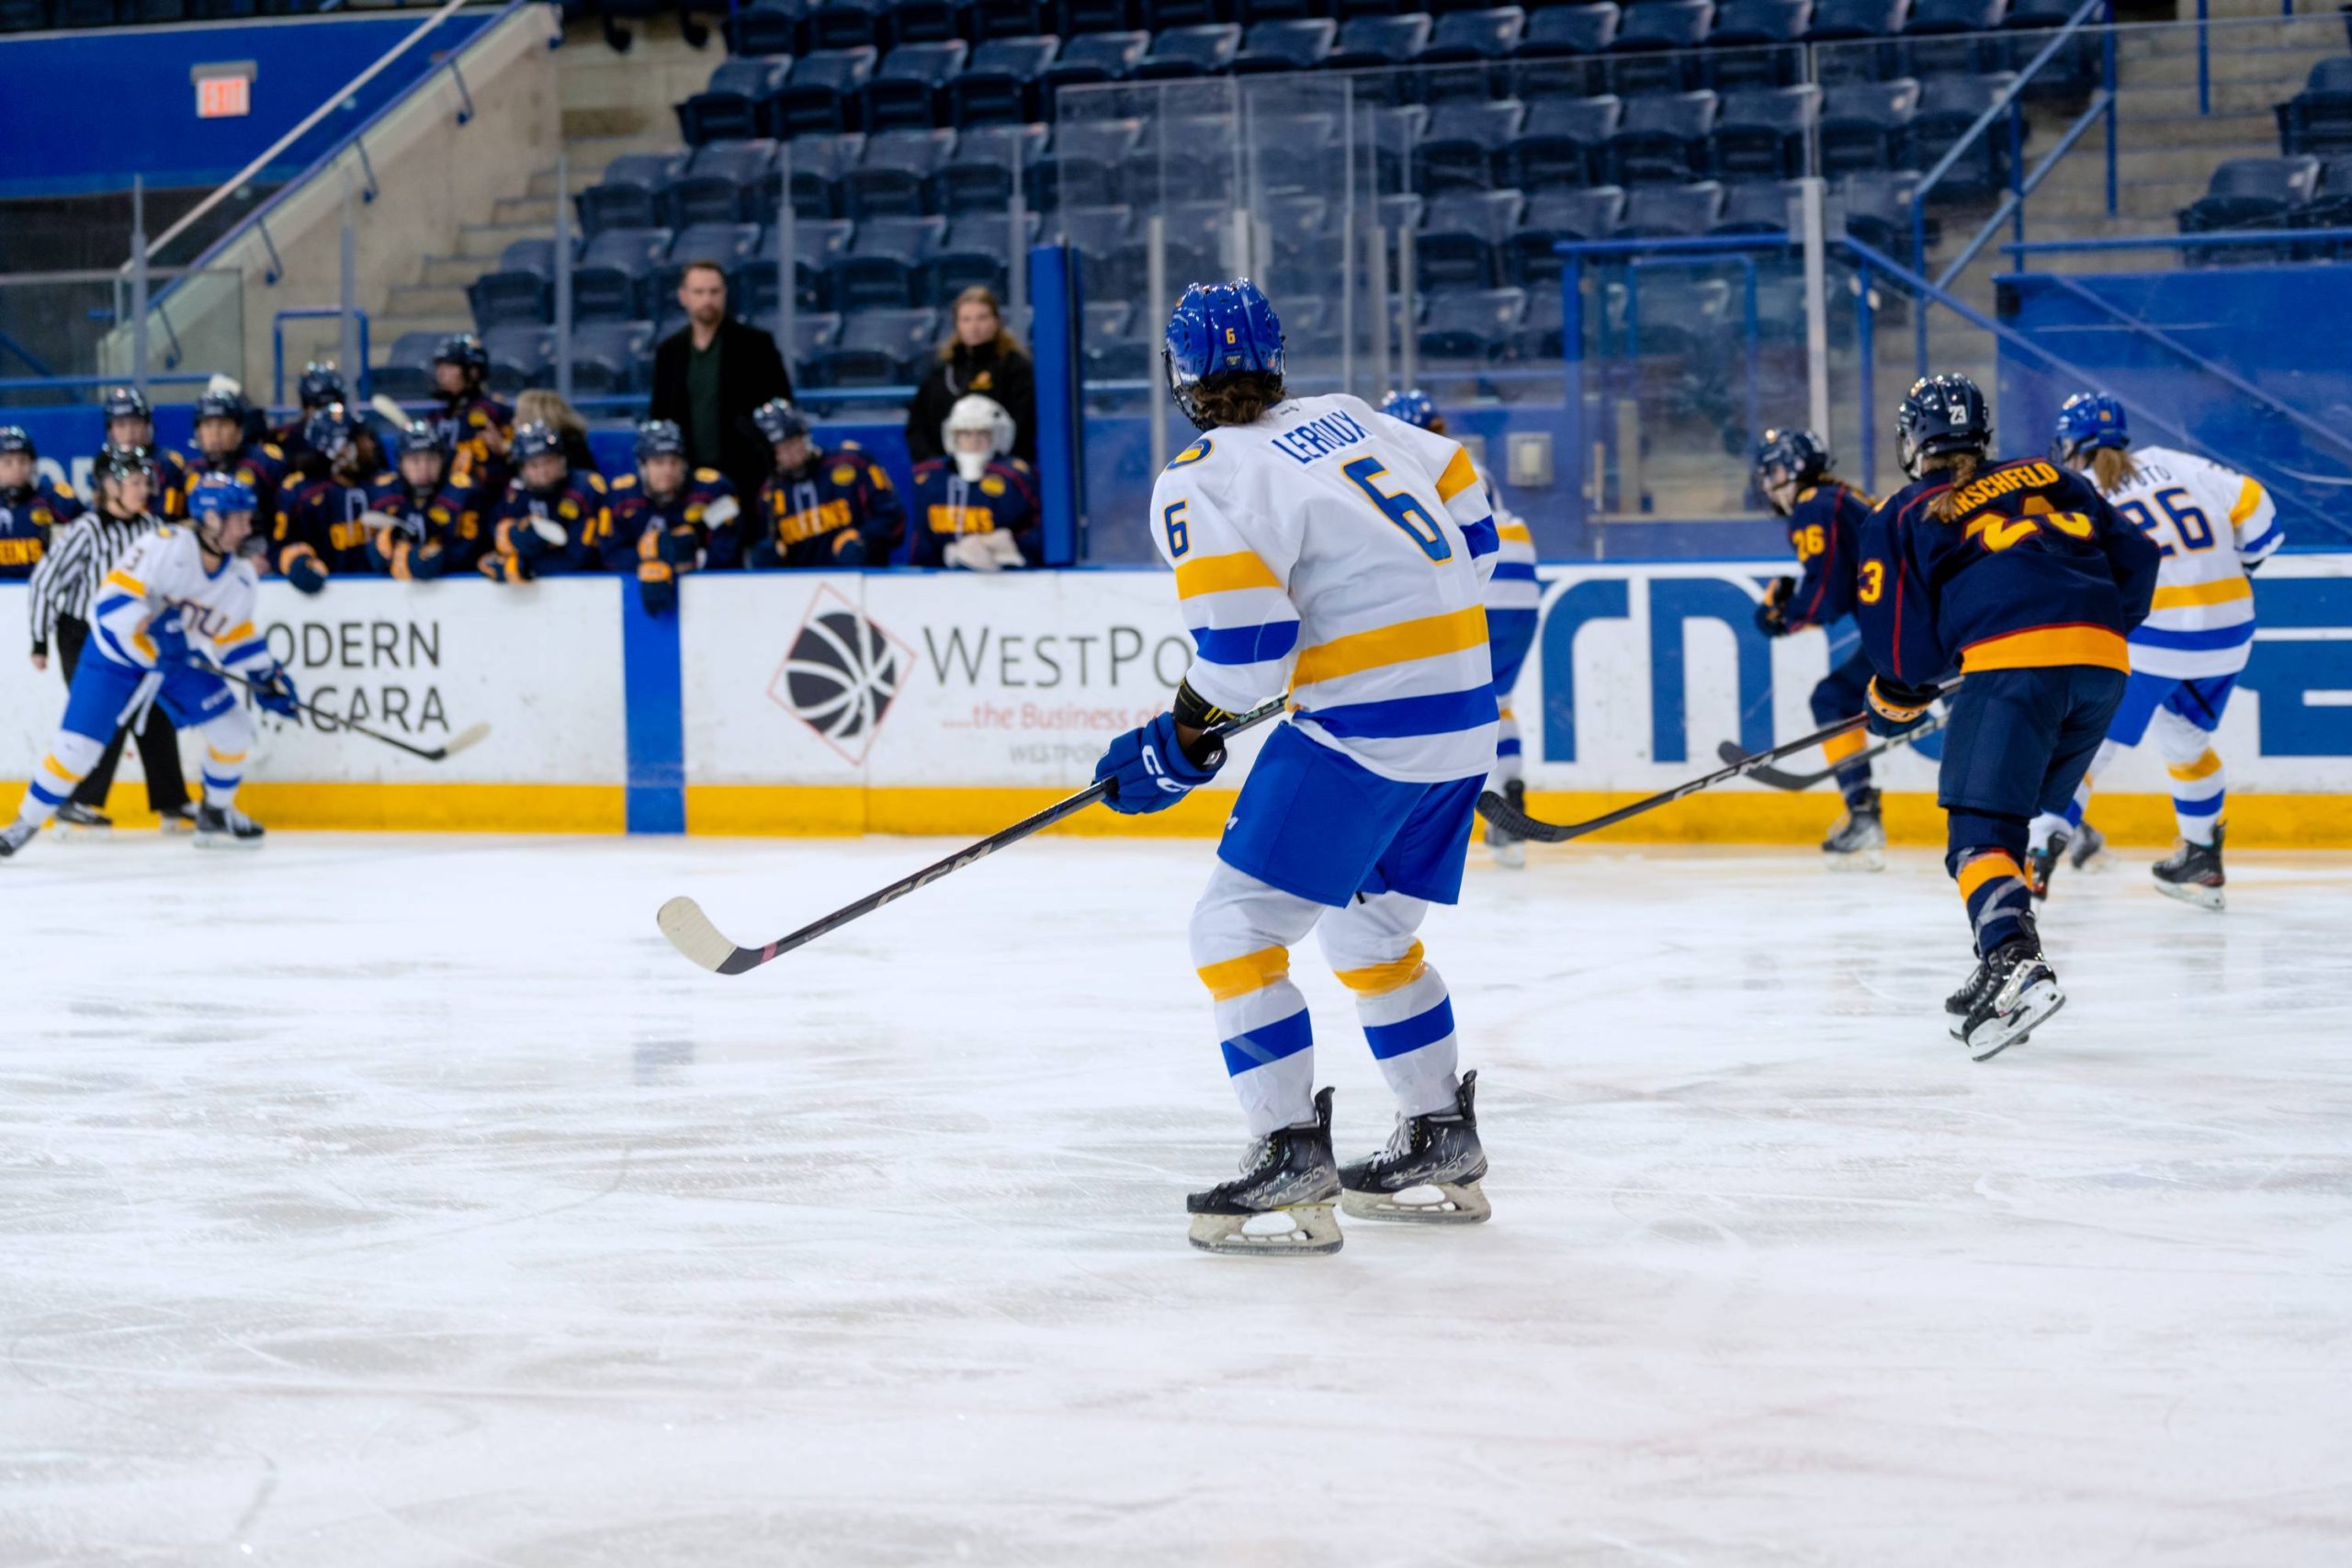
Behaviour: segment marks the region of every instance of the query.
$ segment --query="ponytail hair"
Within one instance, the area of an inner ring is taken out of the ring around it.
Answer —
[[[1934,521],[1947,523],[1957,521],[1961,513],[1959,498],[1973,479],[1983,462],[1982,450],[1964,450],[1924,457],[1920,463],[1921,472],[1942,471],[1950,475],[1950,487],[1930,503],[1928,515]]]
[[[2111,495],[2140,478],[2140,468],[2127,450],[2118,447],[2103,447],[2095,452],[2092,458],[2091,476],[2102,494]]]

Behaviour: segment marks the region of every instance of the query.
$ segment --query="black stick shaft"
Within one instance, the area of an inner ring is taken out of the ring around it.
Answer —
[[[1750,765],[1749,776],[1779,789],[1802,791],[1830,778],[1844,768],[1866,762],[1896,749],[1905,747],[1941,729],[1949,721],[1949,713],[1937,716],[1906,734],[1882,741],[1828,769],[1804,774],[1787,773],[1758,764],[1758,757],[1745,752],[1733,742],[1725,741],[1720,753],[1726,762],[1745,761]]]
[[[363,737],[395,748],[427,761],[442,761],[446,755],[446,749],[424,749],[329,714],[298,699],[296,707],[324,726],[348,730]],[[223,668],[215,667],[214,672],[252,691],[259,692],[264,689],[255,682]]]

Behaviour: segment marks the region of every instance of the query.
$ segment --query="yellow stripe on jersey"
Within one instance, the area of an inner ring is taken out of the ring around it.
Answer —
[[[1375,997],[1388,994],[1403,988],[1418,979],[1426,968],[1423,945],[1417,940],[1407,953],[1393,962],[1336,972],[1338,977],[1345,987],[1362,996]]]
[[[145,597],[148,592],[147,586],[122,570],[115,570],[108,572],[103,581],[106,585],[116,587],[139,597]]]
[[[1216,1001],[1227,1001],[1266,987],[1287,977],[1289,971],[1289,954],[1285,947],[1272,946],[1201,968],[1196,971]]]
[[[2185,783],[2196,782],[2211,776],[2222,768],[2222,762],[2217,752],[2209,747],[2197,761],[2184,764],[2169,764],[2167,771],[2173,779]]]
[[[254,637],[254,628],[251,621],[244,621],[213,640],[221,647],[233,647]]]
[[[2229,513],[2229,519],[2233,525],[2242,524],[2254,514],[2265,498],[2265,492],[2258,483],[2250,478],[2245,478],[2237,500]]]
[[[2219,604],[2249,599],[2253,596],[2250,581],[2243,576],[2205,583],[2159,588],[2154,591],[2152,605],[2153,611]]]
[[[1522,523],[1498,525],[1498,535],[1501,541],[1532,544],[1532,533],[1528,525]]]
[[[1968,673],[1986,670],[2080,666],[2106,668],[2128,673],[2130,667],[2124,637],[2104,627],[2080,626],[2030,628],[1991,637],[1964,648],[1961,657],[1962,669]]]
[[[1418,619],[1339,637],[1302,651],[1295,665],[1295,686],[1306,686],[1382,667],[1484,647],[1487,639],[1485,607],[1475,605],[1448,614]]]
[[[1476,469],[1466,450],[1457,446],[1456,451],[1440,479],[1438,488],[1441,500],[1450,502],[1457,494],[1477,483]]]
[[[1202,558],[1180,564],[1175,571],[1179,599],[1188,599],[1204,594],[1258,587],[1281,588],[1281,582],[1255,552],[1247,550]]]
[[[1961,867],[1957,876],[1959,890],[1963,900],[1971,899],[1985,884],[2001,877],[2022,879],[2022,872],[2017,861],[2006,852],[1997,852],[1977,857]]]

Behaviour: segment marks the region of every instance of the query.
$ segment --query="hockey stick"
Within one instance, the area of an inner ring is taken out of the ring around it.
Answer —
[[[707,971],[736,976],[763,964],[1073,815],[1109,795],[1112,781],[1102,780],[1003,829],[760,948],[740,947],[720,932],[691,897],[680,896],[668,900],[656,914],[659,930],[681,953]],[[1236,736],[1282,713],[1287,699],[1278,698],[1207,731],[1222,739]]]
[[[418,420],[387,394],[378,393],[371,398],[369,404],[371,409],[391,424],[395,432],[404,432]]]
[[[1905,735],[1883,741],[1852,756],[1834,767],[1805,774],[1791,773],[1768,766],[1750,767],[1747,776],[1760,784],[1778,789],[1801,792],[1831,778],[1841,769],[1866,762],[1894,749],[1906,746],[1942,728],[1950,721],[1948,713],[1936,716]],[[1727,740],[1718,745],[1718,755],[1727,763],[1754,761],[1754,754],[1747,753],[1735,742]]]
[[[342,728],[437,763],[474,746],[489,735],[490,725],[480,722],[457,734],[447,744],[432,749],[422,748],[345,719],[298,700],[295,705],[320,724],[322,729]],[[259,694],[266,688],[246,678],[215,665],[210,671]]]
[[[1542,842],[1560,842],[1582,837],[1754,771],[1758,765],[1771,763],[1861,727],[1866,719],[1859,715],[1616,810],[1585,821],[1566,824],[1545,823],[1517,810],[1500,794],[1487,790],[1479,798],[1477,809],[1486,819],[1512,836]]]

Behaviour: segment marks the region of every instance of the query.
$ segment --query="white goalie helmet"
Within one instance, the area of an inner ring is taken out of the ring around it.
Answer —
[[[941,427],[942,446],[954,461],[962,479],[968,483],[979,480],[989,460],[1011,453],[1016,431],[1011,414],[995,400],[972,393],[957,400]],[[968,441],[958,436],[974,436]]]

